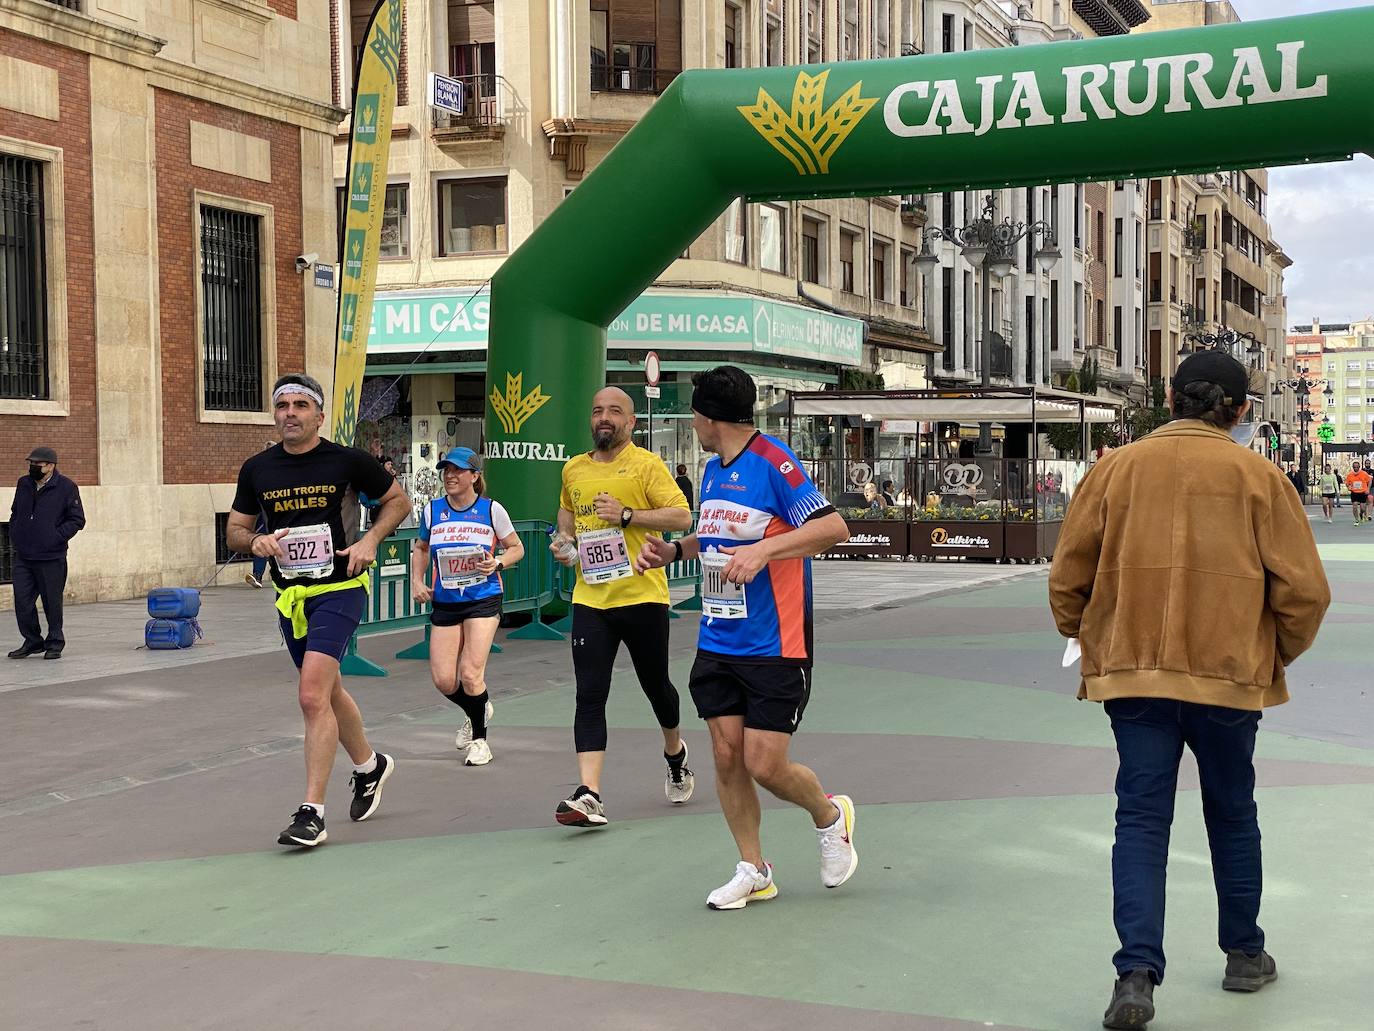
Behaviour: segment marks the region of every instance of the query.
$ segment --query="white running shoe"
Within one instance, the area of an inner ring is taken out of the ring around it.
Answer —
[[[694,791],[694,774],[687,766],[687,746],[684,740],[683,744],[684,758],[676,777],[672,764],[668,762],[668,771],[665,781],[665,794],[668,801],[674,804],[684,804],[690,800]]]
[[[707,900],[708,908],[715,910],[732,910],[744,908],[749,902],[770,900],[777,896],[778,889],[773,879],[773,867],[765,862],[766,872],[761,874],[753,864],[741,860],[737,865],[734,877],[726,884],[710,893]]]
[[[558,823],[565,826],[586,827],[599,827],[608,824],[603,803],[586,788],[580,785],[580,790],[558,804],[554,815]]]
[[[855,822],[855,809],[851,798],[845,794],[827,795],[841,813],[832,825],[824,828],[817,828],[821,859],[821,882],[828,888],[838,887],[847,881],[857,869],[858,857],[852,841]]]
[[[466,716],[457,732],[455,740],[455,748],[459,750],[467,749],[473,742],[473,730],[470,718]],[[485,707],[485,720],[489,727],[493,719],[494,713],[494,707],[489,699]]]
[[[474,739],[467,750],[465,765],[470,766],[482,766],[490,763],[493,757],[487,739]]]

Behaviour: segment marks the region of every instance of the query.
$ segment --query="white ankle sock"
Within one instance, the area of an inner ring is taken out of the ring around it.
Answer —
[[[377,755],[374,751],[368,760],[362,764],[355,764],[354,769],[356,773],[369,774],[374,772],[377,766]]]

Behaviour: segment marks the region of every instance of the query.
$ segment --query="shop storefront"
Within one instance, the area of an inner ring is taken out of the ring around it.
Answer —
[[[758,382],[757,422],[768,431],[783,435],[788,393],[833,388],[844,369],[861,365],[865,327],[863,321],[761,297],[717,291],[648,290],[608,328],[607,382],[623,387],[634,399],[639,421],[634,442],[657,453],[671,469],[683,463],[696,484],[706,460],[691,431],[691,375],[726,362],[746,369]],[[439,487],[432,471],[436,457],[452,446],[481,447],[485,364],[490,303],[487,293],[470,289],[377,294],[368,344],[368,367],[359,414],[358,445],[395,460],[411,493],[431,495]],[[650,349],[659,353],[663,369],[658,398],[646,397],[642,360]]]

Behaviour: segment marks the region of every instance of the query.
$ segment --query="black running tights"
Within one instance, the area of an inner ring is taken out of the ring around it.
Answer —
[[[648,603],[605,609],[574,604],[571,636],[573,663],[576,680],[575,745],[577,752],[605,751],[607,743],[606,707],[610,689],[613,664],[622,641],[627,647],[640,685],[649,700],[660,726],[668,730],[679,725],[679,695],[669,677],[668,648],[668,607],[663,604]]]

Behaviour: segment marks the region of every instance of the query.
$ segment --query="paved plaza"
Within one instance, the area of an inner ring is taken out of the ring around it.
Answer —
[[[683,700],[698,795],[683,809],[663,800],[661,740],[624,656],[616,671],[604,795],[611,826],[591,833],[556,827],[552,808],[576,784],[570,728],[573,696],[567,643],[510,642],[488,669],[496,709],[492,766],[465,769],[452,745],[460,711],[437,698],[423,664],[390,658],[416,634],[366,638],[362,652],[392,670],[388,679],[350,679],[377,746],[399,760],[379,814],[362,825],[346,820],[348,764],[341,756],[328,797],[329,844],[309,854],[273,845],[301,792],[301,727],[289,663],[275,635],[268,594],[230,585],[206,593],[205,642],[188,654],[138,652],[141,602],[72,607],[68,653],[59,663],[30,659],[0,668],[0,725],[5,731],[0,816],[0,1029],[482,1028],[659,1031],[718,1028],[834,1029],[1098,1028],[1112,978],[1109,865],[1115,763],[1108,723],[1099,706],[1079,701],[1046,605],[1045,567],[849,561],[818,565],[816,687],[794,753],[858,803],[859,872],[835,892],[820,886],[814,835],[804,814],[766,801],[763,839],[781,891],[776,901],[729,913],[707,911],[704,896],[731,875],[736,858],[715,798],[706,731]],[[1264,716],[1257,763],[1267,879],[1262,921],[1282,976],[1254,997],[1223,993],[1208,853],[1191,759],[1186,759],[1171,852],[1167,974],[1152,1027],[1311,1031],[1369,1027],[1364,973],[1374,966],[1374,899],[1367,887],[1374,846],[1374,663],[1374,527],[1314,524],[1336,598],[1317,646],[1289,674],[1294,701]],[[673,677],[684,693],[695,640],[694,616],[673,623]]]

